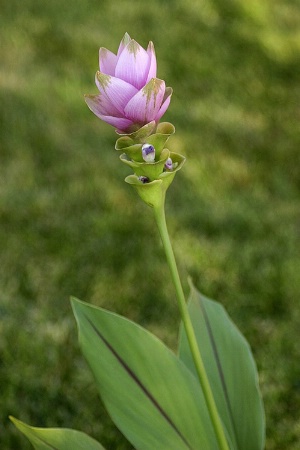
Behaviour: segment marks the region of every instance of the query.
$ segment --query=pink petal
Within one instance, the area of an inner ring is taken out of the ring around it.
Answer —
[[[137,88],[137,89],[141,89],[146,83],[149,70],[150,61],[147,53],[135,40],[131,40],[126,46],[121,53],[118,59],[116,66],[115,72],[115,76],[131,84]]]
[[[99,64],[100,72],[102,72],[108,75],[114,75],[117,61],[117,56],[113,53],[105,48],[101,47],[99,51]]]
[[[124,110],[126,117],[130,118],[133,122],[140,123],[147,123],[153,120],[156,120],[157,115],[161,107],[165,92],[165,81],[154,78],[129,101]]]
[[[104,115],[115,116],[119,117],[121,115],[120,113],[105,96],[100,93],[101,94],[95,95],[85,95],[85,100],[89,108],[99,117]]]
[[[120,132],[126,132],[132,126],[133,122],[130,120],[124,118],[120,118],[108,116],[102,116],[101,119],[102,120],[111,125],[115,127]]]
[[[155,118],[156,122],[159,121],[168,108],[170,103],[172,94],[173,92],[172,88],[167,87],[165,93],[162,105],[157,114]]]
[[[134,123],[130,120],[122,117],[115,117],[109,114],[109,111],[105,109],[105,103],[103,103],[103,99],[100,93],[99,95],[86,95],[85,100],[90,110],[98,117],[102,120],[111,125],[117,128],[117,129],[126,131]]]
[[[120,43],[119,48],[117,53],[117,57],[118,59],[120,55],[126,46],[131,40],[131,39],[130,35],[126,32]]]
[[[149,57],[150,62],[149,67],[148,75],[146,81],[147,84],[152,78],[156,78],[157,66],[156,61],[156,57],[153,43],[151,42],[150,41],[147,49],[147,53]]]
[[[108,103],[109,103],[121,113],[121,115],[124,115],[124,109],[129,100],[138,92],[136,88],[122,80],[115,77],[104,74],[100,72],[97,72],[95,81],[98,88],[103,97],[105,97]]]

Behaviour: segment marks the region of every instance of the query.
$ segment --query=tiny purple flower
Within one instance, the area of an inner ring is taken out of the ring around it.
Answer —
[[[155,149],[151,144],[147,144],[147,143],[142,146],[142,156],[145,162],[154,162],[155,160]]]
[[[168,170],[172,170],[173,168],[173,163],[171,158],[170,157],[166,160],[165,164],[165,168]]]
[[[85,100],[88,106],[94,114],[104,121],[116,127],[118,133],[130,133],[152,121],[158,122],[169,106],[172,92],[171,88],[166,87],[164,81],[156,78],[156,58],[153,43],[149,43],[147,50],[144,49],[126,33],[121,41],[117,55],[104,48],[100,48],[99,55],[99,65],[100,71],[97,72],[95,81],[99,91],[99,95],[86,95]]]
[[[139,181],[140,181],[144,184],[148,183],[149,182],[149,178],[145,176],[140,176],[138,177]]]

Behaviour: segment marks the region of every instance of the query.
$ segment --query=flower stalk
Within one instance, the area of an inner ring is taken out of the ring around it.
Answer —
[[[226,439],[223,426],[220,419],[211,388],[205,369],[202,357],[197,342],[195,334],[188,310],[175,258],[166,223],[164,203],[164,199],[153,207],[155,220],[160,234],[171,275],[174,285],[181,317],[185,330],[193,359],[200,383],[204,395],[208,410],[220,450],[229,450],[229,446]]]

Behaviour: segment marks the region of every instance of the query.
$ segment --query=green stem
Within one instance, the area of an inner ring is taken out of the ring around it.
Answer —
[[[165,251],[166,256],[175,288],[180,312],[194,362],[196,369],[206,402],[212,424],[214,428],[219,447],[222,450],[230,450],[225,436],[224,431],[217,409],[213,395],[200,352],[186,302],[180,279],[174,254],[168,232],[165,216],[164,201],[159,205],[153,207],[155,218],[160,234]]]

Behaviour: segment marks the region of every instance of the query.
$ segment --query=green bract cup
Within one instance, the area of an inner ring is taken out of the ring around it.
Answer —
[[[137,176],[143,176],[148,178],[150,182],[155,180],[159,178],[160,174],[162,174],[164,170],[165,164],[167,160],[170,156],[170,151],[166,148],[164,148],[160,155],[159,160],[152,163],[147,162],[143,161],[144,162],[139,162],[132,160],[128,159],[127,155],[124,152],[120,157],[121,161],[130,166],[133,170]]]
[[[145,125],[135,132],[130,134],[121,136],[116,142],[116,150],[124,152],[131,159],[138,162],[143,162],[142,154],[141,149],[143,144],[147,143],[152,145],[155,149],[156,153],[156,159],[159,159],[161,153],[164,148],[166,143],[171,135],[175,133],[175,127],[171,123],[165,122],[158,124],[156,128],[156,122],[153,121]]]
[[[124,181],[126,182],[134,187],[137,191],[142,200],[147,204],[152,207],[159,207],[164,201],[166,191],[172,182],[175,176],[176,172],[181,169],[185,161],[185,157],[176,153],[172,153],[165,149],[169,152],[169,156],[172,160],[174,165],[177,167],[172,170],[166,170],[160,173],[157,179],[152,181],[146,182],[142,178],[146,176],[144,173],[127,176]],[[145,162],[145,166],[149,167],[151,164]],[[143,163],[139,168],[142,168]],[[156,164],[158,163],[154,163],[153,166]]]
[[[125,181],[134,187],[144,202],[153,207],[160,205],[164,200],[166,191],[173,180],[177,171],[180,170],[185,161],[183,156],[169,151],[165,146],[170,136],[175,133],[175,128],[170,122],[157,123],[152,121],[131,134],[122,134],[116,142],[115,149],[122,152],[120,158],[122,162],[132,168],[134,174],[127,177]],[[152,147],[153,155],[153,160],[145,158],[145,147]]]

